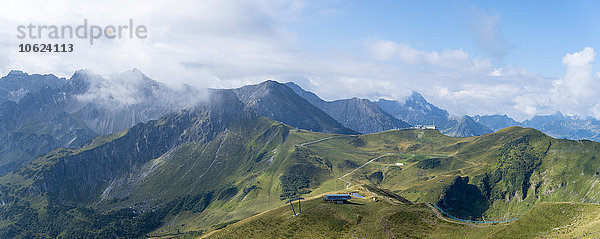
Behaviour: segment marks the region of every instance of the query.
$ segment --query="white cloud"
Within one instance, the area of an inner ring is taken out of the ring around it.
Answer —
[[[591,116],[595,118],[596,119],[600,119],[600,104],[595,104],[591,109]]]
[[[515,105],[512,107],[516,110],[529,116],[533,116],[537,113],[536,102],[531,98],[530,97],[516,96],[514,100]]]
[[[594,50],[590,47],[586,47],[581,51],[570,54],[567,54],[563,57],[562,62],[567,68],[566,76],[555,83],[556,87],[565,89],[559,89],[559,91],[568,93],[570,95],[577,97],[590,97],[594,92],[598,85],[598,81],[594,82],[594,78],[592,74],[592,63],[596,55]]]
[[[367,98],[375,100],[380,98],[395,99],[402,99],[411,94],[410,88],[406,85],[396,81],[380,79],[345,76],[325,79],[321,77],[310,77],[308,80],[309,85],[303,85],[309,90],[314,91],[321,97],[327,100],[331,100],[356,97]]]
[[[599,115],[596,112],[598,99],[596,94],[600,88],[600,77],[599,73],[593,74],[593,63],[595,59],[595,50],[590,47],[586,47],[581,51],[573,53],[568,53],[561,59],[566,68],[566,72],[565,76],[557,80],[553,81],[549,97],[554,107],[558,109],[564,113],[585,116],[591,116],[598,118]]]
[[[167,1],[130,1],[124,2],[116,0],[83,2],[62,0],[52,2],[37,0],[11,0],[3,2],[0,12],[0,36],[8,36],[0,39],[2,45],[6,44],[11,47],[2,47],[4,60],[0,60],[0,70],[5,73],[12,69],[20,69],[34,73],[53,73],[63,76],[68,76],[78,69],[89,68],[103,75],[138,68],[155,79],[164,82],[183,82],[197,86],[212,87],[228,85],[223,79],[263,79],[270,74],[277,73],[297,66],[299,59],[292,49],[293,36],[280,28],[279,24],[298,14],[304,7],[303,1],[273,1],[269,0],[248,2],[242,1],[199,1],[187,0],[179,1],[175,4]],[[149,31],[147,39],[100,40],[91,47],[88,40],[63,40],[23,41],[16,38],[16,26],[29,24],[42,25],[81,25],[84,19],[88,19],[89,23],[102,26],[127,24],[130,18],[137,24],[148,26]],[[17,52],[17,44],[28,42],[35,43],[72,43],[76,45],[73,53],[26,54]]]
[[[484,75],[475,75],[476,80],[464,75],[463,82],[452,84],[444,83],[436,85],[434,90],[422,89],[433,103],[447,108],[453,114],[506,114],[518,120],[523,120],[538,114],[547,115],[559,111],[568,115],[590,116],[600,119],[600,104],[595,93],[600,89],[600,73],[593,73],[593,63],[595,59],[595,50],[590,47],[586,47],[581,51],[567,54],[562,58],[562,62],[566,68],[566,74],[558,79],[545,78],[528,72],[522,68],[511,66],[500,67],[495,68]]]
[[[514,93],[515,97],[514,102],[515,102],[514,109],[520,112],[531,116],[535,114],[550,114],[559,111],[568,115],[590,116],[600,119],[600,106],[597,102],[597,94],[595,94],[600,88],[600,76],[592,74],[593,70],[592,64],[595,59],[595,50],[590,47],[586,47],[581,51],[573,53],[568,53],[561,59],[566,68],[566,73],[564,77],[554,80],[546,80],[542,82],[529,82],[522,80],[527,88],[524,87],[520,90]]]
[[[421,64],[434,66],[448,70],[470,72],[479,72],[489,70],[492,66],[489,60],[482,58],[472,57],[462,49],[445,49],[440,52],[436,51],[424,51],[416,49],[405,43],[398,43],[388,40],[376,40],[367,43],[367,49],[371,55],[373,57],[378,60],[399,60],[403,63],[417,65]]]
[[[451,114],[457,115],[468,114],[472,115],[477,114],[503,114],[509,112],[515,112],[512,108],[512,102],[510,99],[516,92],[520,91],[519,87],[515,85],[502,83],[502,84],[491,85],[480,83],[469,83],[453,86],[451,90],[445,86],[439,85],[434,87],[433,91],[427,94],[432,102],[437,105],[443,105],[449,109]]]
[[[112,74],[107,77],[103,77],[94,73],[92,70],[81,70],[77,73],[86,75],[87,82],[90,89],[83,94],[77,96],[78,101],[85,104],[92,102],[98,105],[106,108],[112,110],[137,104],[145,104],[164,107],[180,108],[192,105],[206,99],[208,93],[201,89],[197,90],[189,87],[179,87],[175,88],[157,84],[150,80],[137,69],[124,72]]]
[[[394,56],[396,55],[399,50],[399,45],[392,41],[386,40],[381,40],[373,43],[369,45],[371,53],[373,57],[379,60],[389,60]],[[403,56],[407,54],[405,54],[400,55]],[[415,55],[414,53],[411,55]]]

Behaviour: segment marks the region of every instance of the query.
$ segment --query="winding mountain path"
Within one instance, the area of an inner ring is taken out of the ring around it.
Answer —
[[[312,141],[299,144],[296,146],[305,146],[311,144],[317,143],[323,141],[331,139],[338,137],[344,137],[342,136],[333,136],[329,137],[323,138],[316,140]]]
[[[451,220],[443,216],[442,213],[437,210],[434,206],[429,203],[426,203],[427,206],[430,207],[436,216],[437,217],[442,220],[451,223],[465,225],[477,227],[484,227],[484,225],[483,225],[472,223],[461,222],[457,221]]]
[[[386,153],[388,154],[381,155],[371,159],[369,161],[355,169],[338,178],[338,180],[340,180],[346,183],[347,183],[346,189],[348,189],[352,183],[351,182],[344,179],[343,178],[349,175],[362,168],[368,164],[378,159],[388,155],[392,155],[392,153]],[[327,140],[339,137],[344,137],[342,136],[332,136],[330,137],[323,138],[316,140],[307,142],[296,145],[305,147],[304,146],[312,144],[321,142]]]
[[[338,179],[347,183],[346,189],[348,189],[352,183],[348,181],[343,179],[345,177],[349,175],[362,168],[368,164],[376,160],[385,156],[392,155],[392,153],[386,153],[388,154],[381,155],[374,158],[373,158],[364,164],[346,174],[338,178]]]

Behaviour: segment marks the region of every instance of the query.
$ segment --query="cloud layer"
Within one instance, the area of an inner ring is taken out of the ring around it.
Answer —
[[[424,51],[413,48],[407,44],[403,43],[398,43],[387,40],[379,40],[368,44],[368,47],[374,57],[379,60],[390,60],[397,59],[407,64],[416,65],[425,64],[456,71],[477,72],[490,70],[491,64],[489,60],[481,58],[474,58],[461,49],[445,49],[441,52],[433,51]]]
[[[60,76],[68,76],[78,69],[89,68],[105,76],[135,68],[154,79],[169,84],[185,83],[200,87],[229,88],[271,79],[284,82],[293,81],[329,100],[356,96],[375,100],[382,98],[402,100],[413,90],[421,92],[428,100],[456,115],[505,113],[518,119],[524,119],[536,114],[549,114],[559,110],[567,114],[600,117],[600,106],[593,97],[598,88],[598,73],[594,73],[595,50],[589,46],[578,52],[565,52],[562,61],[567,73],[559,78],[548,78],[502,61],[512,47],[500,32],[501,16],[473,7],[472,14],[476,21],[467,27],[483,55],[459,48],[431,48],[418,43],[371,35],[366,35],[350,40],[350,49],[311,50],[295,26],[310,21],[329,20],[345,13],[343,6],[298,0],[221,1],[215,0],[202,1],[182,0],[175,4],[165,1],[118,1],[86,2],[62,0],[52,2],[37,0],[6,0],[0,9],[0,72],[6,73],[12,69],[21,69],[30,73],[54,73]],[[92,46],[85,40],[70,40],[50,41],[46,43],[75,43],[75,53],[26,54],[17,52],[20,42],[16,37],[16,26],[24,24],[81,24],[84,18],[96,25],[125,24],[131,19],[148,27],[148,39],[100,40]]]

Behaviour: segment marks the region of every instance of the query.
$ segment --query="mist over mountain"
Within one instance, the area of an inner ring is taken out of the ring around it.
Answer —
[[[331,116],[346,127],[362,133],[372,133],[384,131],[392,129],[406,128],[410,127],[410,125],[384,111],[375,103],[367,99],[360,99],[355,97],[350,99],[344,99],[332,101],[325,101],[313,93],[305,90],[292,82],[285,83],[296,93]]]
[[[119,74],[115,74],[107,79],[88,71],[78,71],[70,80],[79,81],[88,88],[85,92],[76,96],[78,103],[82,106],[72,113],[84,122],[90,129],[99,134],[110,134],[131,127],[137,123],[155,119],[188,106],[192,106],[208,96],[203,89],[196,89],[186,85],[179,89],[174,89],[147,77],[136,68]]]
[[[154,119],[196,103],[206,96],[201,91],[187,87],[180,89],[172,89],[147,77],[137,70],[128,71],[106,79],[88,70],[81,70],[74,73],[70,79],[58,78],[52,75],[31,75],[18,71],[13,71],[6,76],[0,79],[0,89],[10,92],[0,104],[0,175],[27,163],[39,156],[59,147],[71,148],[81,146],[88,141],[100,135],[115,133],[139,123]]]

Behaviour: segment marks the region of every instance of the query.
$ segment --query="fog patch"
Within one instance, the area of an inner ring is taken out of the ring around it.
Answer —
[[[187,85],[166,85],[149,78],[137,69],[131,70],[116,74],[112,74],[105,78],[88,70],[80,73],[85,74],[85,80],[88,85],[88,89],[83,94],[77,95],[78,101],[82,103],[92,103],[107,109],[116,109],[138,105],[150,105],[156,107],[166,107],[175,110],[194,105],[207,100],[209,92],[205,89],[201,89]]]
[[[88,70],[78,71],[71,79],[74,87],[84,87],[82,93],[75,95],[79,107],[73,114],[84,122],[87,127],[99,134],[111,134],[133,126],[138,123],[156,119],[188,107],[207,101],[209,94],[209,90],[196,88],[186,85],[181,85],[177,87],[167,85],[151,79],[138,70],[135,69],[117,74],[113,74],[105,78]]]

